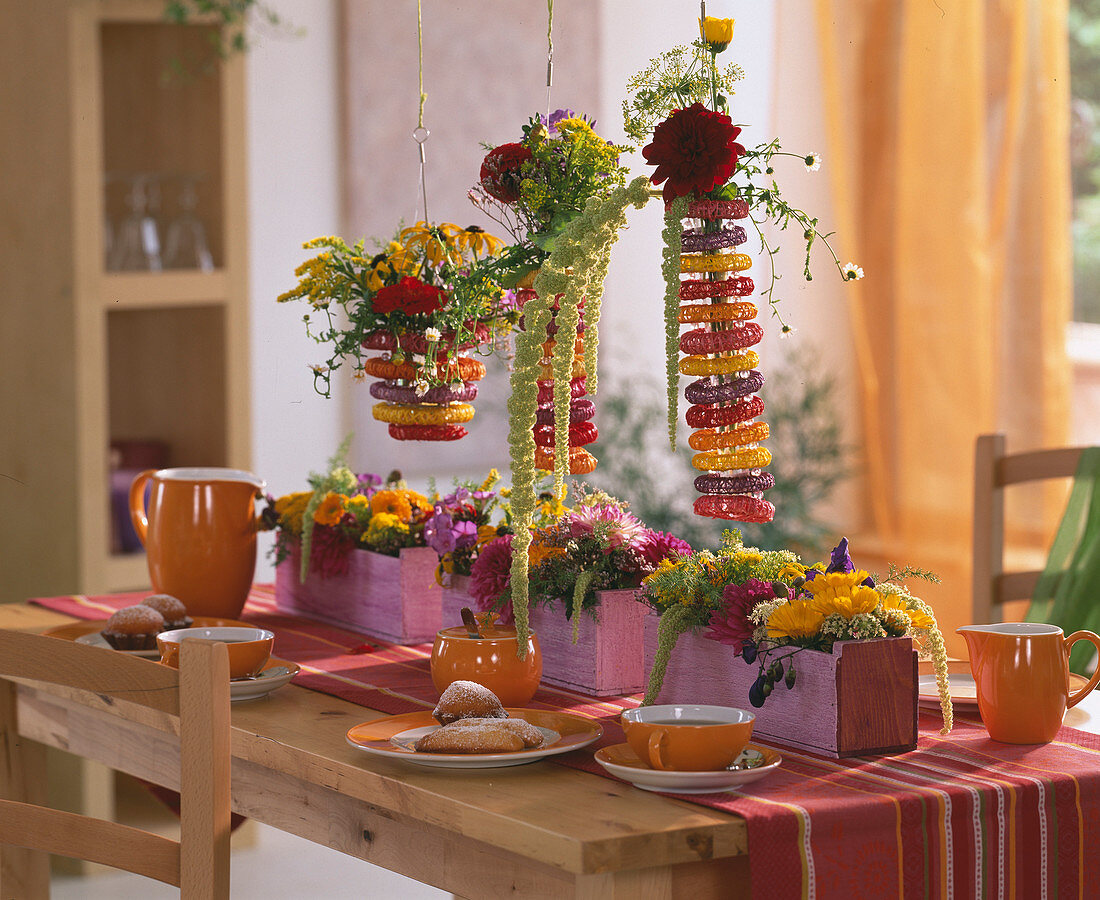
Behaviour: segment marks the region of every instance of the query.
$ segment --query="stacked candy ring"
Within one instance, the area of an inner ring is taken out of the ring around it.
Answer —
[[[693,432],[689,438],[689,445],[692,449],[707,451],[755,444],[766,439],[770,433],[770,429],[767,423],[760,421],[755,421],[750,423],[740,423],[728,430],[702,429]]]
[[[713,232],[707,232],[700,229],[685,229],[681,237],[681,249],[685,252],[711,252],[715,250],[743,244],[747,239],[747,234],[742,226],[737,225],[730,228],[726,228]]]
[[[537,401],[540,408],[549,404],[553,405],[553,397],[554,383],[552,379],[540,379],[536,381],[538,390]],[[571,401],[587,396],[586,381],[585,375],[571,379],[570,384]]]
[[[437,404],[457,402],[468,402],[477,398],[478,386],[473,382],[451,385],[438,385],[430,387],[421,396],[414,387],[400,384],[395,381],[380,381],[370,384],[371,397],[392,403],[411,404],[420,403]]]
[[[363,340],[362,345],[365,349],[391,351],[399,348],[407,353],[426,354],[430,348],[436,351],[466,350],[487,343],[491,336],[490,329],[483,323],[477,323],[465,339],[455,349],[454,344],[455,332],[444,332],[438,341],[429,341],[424,334],[417,332],[403,332],[398,339],[392,332],[385,330],[378,330],[371,333]]]
[[[594,424],[590,421],[570,423],[568,441],[570,448],[580,447],[594,442],[598,437],[598,432]],[[555,431],[553,423],[548,425],[535,425],[534,434],[536,446],[550,448],[555,446]]]
[[[474,416],[474,407],[464,403],[454,403],[443,405],[411,405],[384,403],[378,403],[372,408],[374,419],[393,424],[404,425],[439,425],[469,422]]]
[[[704,322],[712,322],[753,319],[757,313],[757,308],[754,304],[747,302],[734,302],[717,304],[695,304],[681,305],[678,311],[678,319],[681,324]]]
[[[686,218],[705,219],[737,219],[746,218],[749,213],[749,206],[747,201],[741,197],[730,200],[696,200],[689,203],[686,213]]]
[[[574,424],[587,421],[593,417],[595,410],[593,402],[587,399],[579,399],[570,405],[570,422]],[[552,406],[541,406],[536,411],[536,425],[554,425],[554,410]]]
[[[728,379],[724,379],[720,376],[710,376],[693,381],[685,390],[685,398],[692,404],[710,405],[726,402],[757,393],[765,382],[763,376],[757,369],[745,372],[740,372]]]
[[[686,418],[687,424],[693,428],[716,428],[750,420],[762,414],[764,410],[763,400],[757,395],[737,401],[730,406],[696,404],[687,409]]]
[[[571,474],[589,474],[596,468],[597,459],[583,447],[570,447],[569,452],[569,470]],[[554,451],[548,448],[537,447],[535,457],[535,469],[552,472],[555,467],[555,456]]]
[[[690,375],[704,375],[727,374],[754,369],[759,363],[759,355],[750,349],[718,356],[687,356],[679,362],[679,370],[681,374]]]
[[[754,283],[749,276],[738,276],[719,281],[714,281],[703,279],[687,279],[680,282],[679,297],[682,302],[711,298],[717,298],[733,296],[747,296],[753,293]],[[755,315],[755,308],[751,315]]]
[[[748,473],[730,476],[707,473],[697,476],[694,482],[695,489],[700,493],[709,494],[758,494],[775,486],[774,475],[764,472],[754,474]]]
[[[388,429],[390,436],[397,440],[446,441],[458,440],[467,435],[468,430],[459,425],[454,424],[438,425],[407,425],[389,424]]]
[[[726,451],[711,450],[695,454],[691,462],[694,467],[703,471],[723,471],[760,468],[768,465],[771,461],[771,453],[764,447],[748,447]]]
[[[769,501],[750,495],[739,494],[731,495],[720,495],[708,494],[695,499],[694,510],[697,515],[734,520],[751,523],[767,523],[774,519],[775,508]]]
[[[701,255],[682,255],[680,270],[685,273],[691,273],[741,271],[751,267],[751,259],[747,254],[737,253],[713,253]]]
[[[695,355],[716,354],[742,349],[759,343],[763,336],[763,329],[756,322],[734,322],[726,330],[714,331],[702,328],[694,329],[681,335],[680,340],[680,349],[682,353]]]
[[[484,378],[486,371],[484,364],[478,360],[468,357],[459,357],[436,365],[436,375],[441,380],[478,381]],[[395,364],[392,360],[380,357],[374,357],[365,361],[363,370],[367,375],[386,380],[399,380],[414,381],[420,373],[413,364],[405,362]]]

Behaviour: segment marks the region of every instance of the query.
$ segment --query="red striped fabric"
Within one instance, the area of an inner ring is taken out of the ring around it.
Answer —
[[[831,760],[780,746],[784,760],[780,770],[738,792],[675,797],[742,816],[748,824],[753,895],[768,898],[868,897],[995,898],[1086,898],[1100,893],[1100,737],[1064,727],[1050,745],[1017,746],[992,742],[977,717],[958,716],[952,734],[940,737],[938,716],[921,714],[918,750],[890,757]],[[393,715],[433,706],[437,698],[429,673],[430,646],[403,647],[369,639],[341,629],[277,612],[272,586],[257,585],[241,618],[276,631],[276,654],[304,667],[294,683]],[[598,700],[563,690],[541,689],[531,705],[579,713],[599,719],[606,730],[600,746],[623,741],[617,718],[623,708],[638,705],[637,697]],[[105,618],[114,609],[139,601],[141,593],[106,596],[42,598],[31,602],[80,618]],[[609,777],[593,759],[591,749],[555,758],[554,762]]]

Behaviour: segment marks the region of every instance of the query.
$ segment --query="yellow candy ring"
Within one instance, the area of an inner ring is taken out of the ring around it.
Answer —
[[[692,465],[697,469],[704,471],[719,471],[762,468],[771,462],[771,454],[768,449],[761,447],[751,447],[728,452],[710,451],[698,453],[693,456]]]
[[[693,304],[681,305],[678,311],[678,320],[681,324],[752,319],[757,315],[758,309],[753,303],[746,301],[735,301],[737,302],[710,304]]]
[[[756,443],[767,439],[770,433],[770,427],[766,422],[756,422],[738,425],[729,430],[703,429],[692,433],[689,437],[689,446],[693,449],[701,451],[707,451],[740,446]]]
[[[680,271],[684,273],[692,273],[738,271],[746,270],[751,267],[752,261],[749,255],[741,253],[712,253],[697,255],[681,255]]]
[[[570,447],[569,452],[569,474],[589,474],[596,468],[597,460],[585,447]],[[554,452],[546,448],[537,447],[535,455],[535,468],[544,471],[553,472],[555,465],[555,456]]]
[[[684,375],[695,376],[705,375],[726,374],[754,369],[759,363],[759,355],[752,349],[718,357],[688,356],[679,361],[679,372]]]
[[[399,425],[439,425],[469,422],[474,417],[475,409],[471,404],[459,403],[443,405],[413,405],[378,403],[373,406],[373,415],[376,420]]]
[[[477,381],[483,379],[486,373],[485,365],[478,360],[468,357],[460,357],[450,361],[436,364],[436,374],[443,381]],[[397,380],[414,381],[421,371],[410,363],[395,363],[390,359],[379,357],[373,357],[365,361],[363,369],[366,375],[385,380]]]
[[[584,362],[583,356],[575,356],[570,376],[571,380],[581,377],[586,377],[587,371]],[[552,365],[548,363],[541,363],[540,367],[539,381],[553,381],[554,375]]]

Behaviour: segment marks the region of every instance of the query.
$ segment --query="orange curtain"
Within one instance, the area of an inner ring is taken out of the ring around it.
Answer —
[[[984,431],[1006,431],[1010,450],[1063,444],[1067,441],[1070,374],[1064,344],[1071,303],[1068,53],[1065,0],[993,0],[937,3],[926,0],[815,0],[831,169],[843,257],[858,260],[867,276],[847,291],[858,371],[868,528],[886,559],[940,570],[946,586],[933,598],[946,626],[968,620],[974,440]],[[1059,515],[1058,503],[1038,501],[1016,515],[1048,538]]]

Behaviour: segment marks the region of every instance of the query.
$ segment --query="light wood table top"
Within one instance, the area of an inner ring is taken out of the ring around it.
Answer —
[[[384,715],[378,712],[291,684],[262,699],[233,704],[233,805],[236,812],[463,896],[728,897],[748,894],[746,823],[736,816],[635,789],[627,784],[544,761],[505,769],[457,770],[422,767],[367,755],[345,742],[349,727]],[[178,744],[167,721],[157,721],[157,714],[120,704],[108,708],[95,697],[39,686],[20,685],[18,693],[18,728],[21,735],[169,787],[178,787]],[[35,606],[0,605],[0,627],[40,631],[74,620]]]

